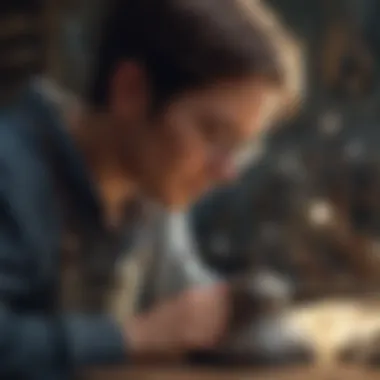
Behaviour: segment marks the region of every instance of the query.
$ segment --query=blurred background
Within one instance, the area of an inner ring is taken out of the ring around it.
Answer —
[[[308,81],[306,99],[298,114],[286,124],[275,126],[270,133],[257,143],[255,158],[238,183],[209,195],[196,206],[194,222],[200,238],[204,259],[225,274],[247,267],[254,259],[301,280],[335,283],[338,279],[347,283],[355,279],[356,287],[360,282],[378,281],[380,272],[380,225],[379,140],[380,136],[379,47],[380,29],[377,23],[380,7],[378,2],[369,0],[312,0],[305,2],[301,0],[271,0],[271,4],[299,39],[306,58]]]

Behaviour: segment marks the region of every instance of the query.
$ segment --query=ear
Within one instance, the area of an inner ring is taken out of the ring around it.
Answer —
[[[109,105],[111,113],[122,120],[130,122],[137,122],[145,117],[148,111],[150,99],[146,73],[143,67],[135,62],[125,61],[118,65],[111,78],[109,92]]]

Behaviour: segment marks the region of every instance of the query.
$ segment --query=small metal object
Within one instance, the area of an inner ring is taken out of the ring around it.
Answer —
[[[291,282],[280,275],[272,271],[266,270],[262,270],[252,277],[249,283],[249,289],[252,294],[260,296],[261,298],[276,301],[287,302],[291,300],[293,292],[293,288]]]

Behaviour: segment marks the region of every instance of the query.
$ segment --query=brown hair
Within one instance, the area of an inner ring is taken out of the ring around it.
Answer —
[[[43,1],[39,0],[17,0],[15,1],[3,0],[0,6],[0,85],[2,94],[9,94],[9,90],[26,80],[34,74],[42,71],[44,67],[45,55],[45,48],[43,34],[43,29],[41,25],[43,18]]]
[[[174,95],[193,87],[201,87],[220,79],[236,78],[251,75],[258,75],[280,84],[286,82],[283,61],[279,54],[276,39],[282,31],[277,31],[276,35],[260,20],[263,7],[257,14],[255,9],[258,5],[252,0],[252,6],[239,0],[115,0],[110,7],[110,11],[103,25],[100,46],[96,60],[97,64],[89,94],[89,102],[95,106],[107,106],[109,80],[113,71],[121,60],[135,60],[144,66],[151,81],[156,101],[165,102]]]

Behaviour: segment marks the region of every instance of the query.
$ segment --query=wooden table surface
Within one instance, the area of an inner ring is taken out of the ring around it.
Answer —
[[[251,379],[258,380],[356,380],[376,380],[380,379],[380,370],[369,369],[363,370],[353,367],[341,367],[328,370],[308,368],[287,368],[267,370],[268,369],[252,369],[248,368],[242,369],[213,369],[180,367],[142,367],[140,368],[118,369],[102,371],[96,371],[85,377],[92,380],[120,380],[124,379],[143,380],[227,380],[247,380]]]

